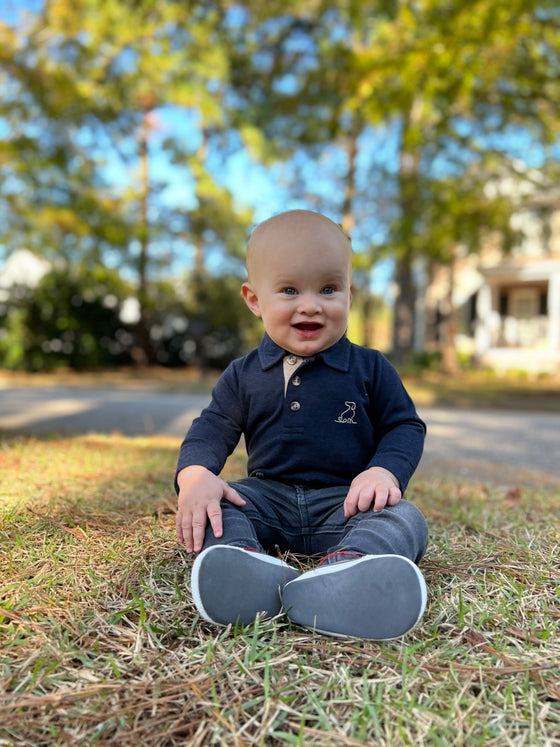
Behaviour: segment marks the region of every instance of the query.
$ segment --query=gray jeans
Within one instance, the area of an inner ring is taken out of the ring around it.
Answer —
[[[209,524],[206,531],[204,548],[217,544],[233,545],[272,553],[289,551],[308,556],[327,556],[340,551],[362,555],[398,554],[418,563],[425,553],[428,539],[428,531],[425,519],[417,507],[405,500],[377,512],[359,512],[348,520],[344,515],[343,504],[349,485],[317,489],[299,485],[290,485],[266,479],[246,478],[231,484],[246,501],[246,506],[238,507],[222,499],[223,536],[216,538]]]

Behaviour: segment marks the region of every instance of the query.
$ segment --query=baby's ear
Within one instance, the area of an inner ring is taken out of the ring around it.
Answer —
[[[244,282],[241,288],[241,294],[246,304],[253,314],[260,318],[261,316],[260,308],[257,295],[255,290],[249,282]]]

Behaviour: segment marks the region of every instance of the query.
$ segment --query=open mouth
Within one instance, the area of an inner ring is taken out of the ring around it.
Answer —
[[[302,336],[312,336],[318,333],[322,328],[324,326],[317,322],[301,322],[293,325],[294,329]]]

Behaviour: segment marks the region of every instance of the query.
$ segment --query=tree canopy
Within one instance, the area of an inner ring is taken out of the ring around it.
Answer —
[[[240,35],[236,48],[239,55],[235,80],[244,105],[241,115],[255,122],[263,135],[263,156],[270,158],[271,150],[285,158],[297,159],[303,153],[315,161],[330,158],[330,201],[337,213],[351,213],[350,224],[374,261],[382,250],[396,259],[398,292],[396,304],[394,350],[398,355],[410,350],[414,304],[412,273],[415,258],[428,257],[440,262],[448,262],[458,242],[475,251],[480,243],[480,231],[486,227],[498,228],[508,238],[512,195],[484,191],[488,182],[509,177],[527,179],[527,167],[536,156],[527,152],[527,143],[539,153],[535,164],[542,170],[558,166],[559,103],[559,11],[556,3],[486,0],[469,3],[426,0],[419,2],[379,2],[358,0],[317,5],[300,11],[287,10],[273,23],[258,18]]]
[[[396,300],[393,345],[397,360],[411,350],[415,302],[413,272],[417,259],[449,263],[458,244],[477,252],[483,228],[500,229],[507,245],[514,202],[507,190],[487,190],[488,183],[530,178],[530,166],[553,180],[558,169],[560,10],[550,0],[444,0],[314,0],[308,3],[211,0],[43,0],[36,11],[0,21],[0,180],[0,244],[7,251],[23,246],[89,269],[102,264],[122,271],[136,285],[142,311],[139,333],[147,361],[151,359],[149,328],[157,295],[152,290],[153,280],[189,269],[196,285],[211,267],[237,272],[253,212],[267,210],[257,191],[246,189],[249,165],[276,178],[283,208],[303,204],[327,213],[351,232],[366,290],[369,270],[382,257],[395,261]],[[227,168],[240,154],[246,170],[232,179]]]

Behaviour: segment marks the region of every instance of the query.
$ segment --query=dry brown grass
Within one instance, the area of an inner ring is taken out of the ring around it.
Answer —
[[[510,489],[507,493],[482,486],[427,480],[413,482],[409,496],[423,509],[431,528],[431,547],[422,565],[431,597],[422,623],[405,639],[384,643],[330,639],[308,633],[281,617],[243,628],[220,628],[200,622],[187,590],[191,559],[175,543],[171,480],[178,445],[172,441],[92,436],[67,439],[5,441],[0,448],[0,495],[4,509],[0,526],[1,594],[0,745],[273,745],[534,745],[560,745],[560,546],[559,495]],[[230,478],[242,471],[243,458],[237,453],[228,468]]]

